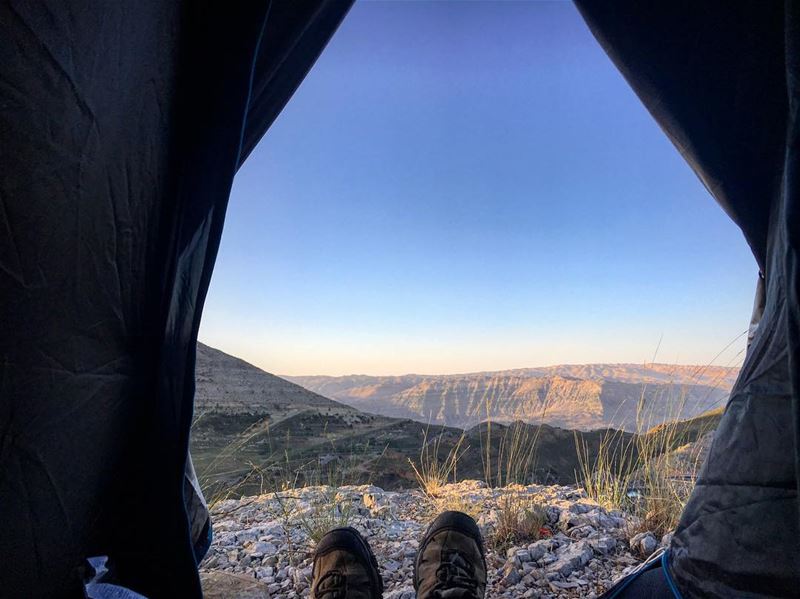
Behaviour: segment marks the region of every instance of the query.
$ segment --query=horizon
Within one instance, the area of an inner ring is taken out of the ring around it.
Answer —
[[[299,378],[337,378],[360,377],[372,377],[376,378],[395,377],[399,378],[409,376],[432,377],[451,377],[533,370],[544,370],[561,367],[608,366],[641,366],[645,368],[652,366],[664,366],[672,368],[719,368],[729,370],[741,370],[741,365],[718,365],[658,363],[608,362],[594,362],[590,363],[562,363],[493,370],[466,371],[462,372],[432,373],[411,372],[382,374],[371,374],[355,372],[338,375],[322,374],[290,374],[271,372],[267,373],[284,379]]]
[[[399,3],[357,2],[303,83],[235,178],[218,258],[201,323],[200,340],[266,370],[292,376],[346,376],[356,372],[378,376],[462,374],[532,368],[531,364],[639,364],[656,360],[669,364],[739,366],[758,269],[739,229],[717,205],[600,48],[571,3]]]
[[[496,370],[427,373],[415,372],[392,373],[386,374],[371,374],[356,372],[332,375],[323,373],[315,374],[289,374],[264,371],[275,376],[287,380],[295,378],[341,378],[360,377],[381,378],[394,377],[399,378],[412,376],[427,377],[452,377],[531,370],[544,370],[566,366],[572,367],[591,366],[641,366],[645,367],[659,365],[678,368],[720,368],[728,370],[740,370],[742,365],[730,365],[674,364],[665,363],[641,364],[629,362],[595,362],[593,363],[563,363]],[[253,366],[260,368],[258,365],[247,362]]]
[[[285,379],[296,378],[308,378],[315,377],[324,378],[371,377],[400,377],[411,376],[434,377],[460,376],[530,370],[544,370],[566,366],[571,367],[610,366],[628,366],[648,368],[654,367],[677,368],[694,368],[699,369],[720,368],[730,370],[739,370],[741,365],[706,364],[684,363],[650,362],[637,363],[633,362],[604,362],[556,363],[495,370],[483,370],[471,371],[426,373],[418,372],[384,373],[370,374],[362,372],[353,372],[342,374],[311,373],[297,374],[290,374],[268,371],[244,358],[200,341],[205,346],[227,354],[232,357],[239,359],[274,376]]]

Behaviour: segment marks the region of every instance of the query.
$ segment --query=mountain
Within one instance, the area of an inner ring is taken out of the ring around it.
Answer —
[[[688,366],[660,364],[592,364],[588,365],[568,365],[451,375],[353,376],[299,376],[286,378],[310,390],[366,412],[468,429],[489,418],[501,422],[524,421],[586,431],[609,427],[629,431],[643,430],[667,421],[688,419],[724,405],[738,372],[737,368]]]
[[[195,373],[195,403],[191,439],[191,453],[197,474],[208,496],[214,497],[235,489],[238,494],[270,490],[275,481],[290,470],[299,471],[301,463],[315,465],[328,456],[357,451],[361,452],[362,466],[366,469],[381,451],[365,441],[378,430],[390,428],[398,422],[394,419],[363,413],[354,408],[324,397],[214,348],[198,343]],[[317,473],[318,468],[309,467],[307,471]]]
[[[270,491],[289,485],[343,482],[369,482],[391,490],[416,485],[411,460],[418,465],[431,455],[443,460],[454,450],[460,457],[457,470],[459,479],[476,478],[507,484],[510,469],[525,480],[572,483],[579,468],[575,441],[586,447],[590,459],[595,459],[606,430],[580,433],[547,425],[484,423],[468,430],[429,424],[410,419],[369,414],[306,389],[213,348],[197,344],[195,416],[191,434],[191,451],[195,467],[207,497],[211,500]],[[633,435],[611,431],[615,442],[628,443]],[[529,463],[519,456],[536,454]],[[526,453],[534,442],[536,452]],[[694,438],[689,433],[686,443]]]
[[[195,414],[201,416],[207,412],[226,414],[281,415],[303,409],[335,409],[356,413],[354,409],[310,391],[298,385],[264,371],[240,359],[198,342],[195,375]]]

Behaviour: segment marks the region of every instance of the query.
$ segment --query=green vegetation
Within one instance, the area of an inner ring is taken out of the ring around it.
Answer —
[[[364,415],[358,420],[322,410],[300,410],[283,417],[261,417],[257,415],[228,415],[209,413],[198,417],[192,432],[192,455],[201,485],[209,500],[241,497],[280,489],[314,485],[326,481],[331,470],[348,484],[374,484],[388,490],[419,486],[419,479],[412,466],[413,461],[421,475],[426,468],[429,474],[436,463],[445,464],[456,446],[458,457],[447,476],[450,480],[481,479],[493,486],[534,483],[572,484],[580,465],[576,452],[573,432],[546,425],[484,423],[467,431],[411,421]],[[590,460],[594,459],[604,437],[603,430],[577,433],[585,441]],[[631,433],[619,433],[620,441],[627,441]],[[491,471],[487,477],[487,464],[491,464]]]
[[[624,510],[637,516],[638,525],[630,531],[631,536],[645,530],[661,535],[673,530],[691,493],[702,458],[702,440],[716,428],[723,409],[715,410],[689,420],[674,420],[654,427],[650,426],[650,410],[644,399],[644,392],[637,408],[637,421],[638,433],[624,440],[618,431],[606,430],[596,454],[592,457],[586,444],[576,432],[575,444],[580,464],[576,477],[591,499],[608,508]],[[662,401],[673,406],[676,414],[682,413],[685,391],[679,387],[673,390],[680,395],[675,402],[667,398]],[[695,440],[701,443],[690,446]]]
[[[289,530],[292,523],[299,523],[300,527],[307,536],[309,545],[313,548],[329,530],[350,525],[355,512],[352,503],[339,501],[336,487],[325,487],[316,498],[312,501],[309,509],[304,509],[298,505],[297,499],[292,497],[286,497],[284,492],[274,494],[280,505],[285,530]]]
[[[363,484],[374,482],[372,476],[379,472],[387,447],[376,442],[385,419],[364,414],[359,418],[352,415],[307,409],[288,414],[278,418],[247,414],[204,414],[197,419],[192,430],[192,455],[202,488],[211,503],[223,499],[312,485]]]
[[[498,519],[492,535],[490,541],[497,551],[501,552],[511,546],[524,544],[535,541],[541,538],[544,526],[547,520],[544,508],[529,497],[524,497],[517,493],[509,492],[501,497],[499,501]]]
[[[694,482],[692,476],[702,455],[681,448],[702,437],[717,425],[720,410],[694,419],[647,428],[647,406],[641,406],[642,434],[632,434],[611,429],[587,432],[569,431],[541,424],[487,422],[468,431],[370,415],[339,414],[334,410],[301,410],[275,418],[264,415],[203,413],[194,423],[192,451],[199,477],[210,504],[242,496],[322,485],[333,493],[343,485],[371,483],[389,489],[419,486],[428,498],[432,513],[447,509],[476,513],[475,506],[446,492],[446,483],[467,479],[484,479],[494,488],[534,483],[581,483],[590,498],[609,508],[623,509],[640,517],[638,529],[661,533],[672,529]],[[511,497],[502,504],[496,542],[501,543],[537,537],[541,512],[518,497]],[[347,524],[352,515],[346,506],[337,504],[333,497],[324,498],[298,517],[291,498],[283,493],[287,517],[299,518],[310,539],[314,539],[330,528]]]
[[[421,446],[418,465],[410,457],[408,461],[422,490],[428,497],[433,499],[441,497],[443,487],[449,482],[454,482],[457,478],[457,465],[465,450],[462,447],[465,437],[463,432],[457,442],[448,449],[444,458],[440,458],[440,453],[445,435],[445,430],[440,430],[439,434],[432,440],[428,440],[429,429],[426,427]]]

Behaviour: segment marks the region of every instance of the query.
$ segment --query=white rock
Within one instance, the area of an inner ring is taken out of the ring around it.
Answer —
[[[405,586],[387,593],[383,595],[384,599],[413,599],[417,596],[412,586]]]
[[[514,550],[514,556],[518,559],[520,563],[523,563],[531,561],[531,555],[527,548],[525,549],[518,549]]]
[[[647,532],[639,533],[630,539],[630,546],[634,551],[638,551],[642,555],[646,557],[652,554],[658,546],[658,542],[653,534],[649,531]]]
[[[539,540],[527,546],[531,561],[538,561],[547,553],[553,550],[553,543],[548,540]]]
[[[552,573],[556,573],[562,576],[567,576],[577,569],[589,562],[593,555],[593,551],[590,545],[585,541],[580,541],[567,546],[559,551],[557,560],[548,567],[548,572]]]
[[[521,581],[521,576],[519,572],[516,567],[512,566],[511,564],[507,564],[504,568],[501,579],[503,583],[507,586],[511,586],[516,584]]]
[[[607,555],[615,550],[616,546],[616,539],[608,535],[604,535],[590,540],[588,541],[594,551],[601,555]]]
[[[340,514],[349,514],[347,524],[354,526],[365,535],[380,564],[387,599],[414,599],[411,577],[416,550],[425,529],[435,515],[429,502],[418,489],[391,492],[364,485],[333,488],[322,486],[297,489],[279,493],[222,502],[212,509],[215,534],[208,556],[201,566],[201,572],[224,571],[258,579],[274,597],[292,598],[307,597],[311,574],[312,550],[303,522],[318,517],[320,506],[338,506]],[[620,530],[633,525],[633,517],[621,512],[609,511],[586,500],[585,494],[570,486],[546,485],[516,485],[501,489],[492,489],[478,481],[464,481],[445,487],[446,494],[471,502],[486,541],[488,579],[487,598],[552,597],[562,599],[591,596],[595,586],[608,587],[614,578],[642,562],[641,549],[628,550],[628,545],[619,542]],[[553,537],[498,552],[491,537],[497,525],[501,499],[512,492],[545,506],[548,525],[557,532]]]
[[[388,560],[381,565],[384,571],[392,573],[397,571],[401,565],[396,561],[392,560]]]
[[[238,543],[243,544],[249,541],[253,541],[257,540],[258,535],[258,531],[252,530],[243,530],[238,532],[237,532],[235,536]]]

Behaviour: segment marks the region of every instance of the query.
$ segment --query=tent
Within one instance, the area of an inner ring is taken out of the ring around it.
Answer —
[[[579,0],[578,5],[590,28],[644,104],[720,205],[742,230],[760,270],[749,349],[694,490],[669,549],[668,569],[683,597],[800,597],[800,506],[798,502],[800,406],[800,168],[800,2],[776,2],[607,2]]]
[[[36,2],[12,0],[0,2],[0,281],[0,597],[12,588],[14,597],[82,597],[85,558],[107,554],[120,583],[151,598],[201,596],[188,514],[195,502],[184,494],[188,437],[192,414],[195,343],[202,309],[220,238],[233,175],[301,82],[349,8],[350,1],[180,2],[176,0]]]
[[[220,3],[149,0],[134,3],[79,0],[68,3],[4,0],[0,5],[0,390],[0,592],[22,597],[83,597],[87,557],[108,555],[120,584],[151,597],[201,597],[196,565],[209,529],[201,499],[192,486],[187,452],[192,410],[196,337],[235,172],[281,110],[347,12],[351,0],[306,0]],[[739,225],[761,271],[750,348],[701,475],[670,548],[666,567],[683,597],[796,597],[800,588],[800,511],[798,507],[800,400],[800,244],[798,139],[800,7],[790,2],[609,2],[578,0],[579,7],[595,35],[664,130],[726,212]]]

